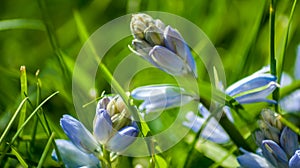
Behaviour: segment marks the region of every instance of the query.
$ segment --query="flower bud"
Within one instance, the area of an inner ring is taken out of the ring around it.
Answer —
[[[247,153],[237,157],[237,159],[239,163],[242,166],[240,167],[247,168],[271,168],[274,166],[270,165],[270,164],[266,159],[256,154],[252,153]]]
[[[81,150],[84,152],[88,153],[92,153],[99,150],[99,147],[97,142],[91,133],[87,130],[83,124],[71,116],[69,115],[63,115],[63,117],[62,119],[61,117],[60,124],[63,129],[65,133],[73,143],[74,144]]]
[[[288,159],[286,154],[283,150],[278,144],[271,140],[264,140],[261,146],[263,154],[267,160],[271,162],[275,167],[280,167],[284,168],[288,166]]]
[[[67,140],[60,139],[56,139],[55,142],[59,150],[60,155],[65,167],[69,168],[76,167],[83,167],[96,168],[100,167],[99,160],[92,154],[88,154],[80,150],[71,142]],[[59,160],[58,158],[55,150],[53,150],[52,155],[53,160],[57,161]]]
[[[194,100],[193,96],[190,95],[182,88],[177,87],[177,86],[162,84],[163,85],[151,85],[139,87],[135,89],[131,92],[131,96],[136,99],[139,100],[144,100],[144,101],[139,107],[140,111],[144,111],[147,113],[152,112],[156,112],[161,110],[168,109],[181,106],[188,103],[193,100]]]
[[[94,116],[93,129],[93,133],[96,138],[97,139],[99,143],[103,144],[107,142],[107,141],[110,137],[113,129],[112,127],[112,123],[111,119],[109,115],[105,109],[99,109],[96,113],[95,118]]]
[[[128,146],[134,142],[139,132],[139,131],[136,127],[132,126],[126,126],[120,130],[110,139],[106,145],[106,147],[114,152],[118,152],[119,153],[124,151]]]
[[[273,100],[270,100],[266,98],[267,96],[273,92],[276,88],[280,86],[276,81],[276,77],[270,74],[262,73],[266,71],[265,70],[261,70],[237,82],[230,86],[226,89],[226,94],[230,95],[231,96],[235,99],[241,104],[246,104],[251,103],[260,102],[277,103]]]
[[[280,144],[286,153],[287,153],[288,157],[292,157],[290,156],[294,155],[295,151],[297,150],[299,145],[298,141],[298,137],[296,133],[291,130],[290,128],[286,127],[285,127],[282,132],[280,138]]]
[[[300,150],[297,150],[294,155],[293,155],[289,161],[289,168],[299,168],[300,166]]]

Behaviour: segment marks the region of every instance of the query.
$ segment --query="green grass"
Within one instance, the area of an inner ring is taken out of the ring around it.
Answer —
[[[227,86],[268,64],[271,65],[272,74],[276,75],[280,82],[282,72],[288,72],[292,77],[297,47],[300,43],[300,7],[296,0],[280,1],[273,0],[269,1],[209,0],[192,0],[188,1],[180,0],[175,3],[171,0],[160,1],[132,0],[111,1],[107,0],[62,0],[31,0],[25,1],[7,0],[1,2],[0,19],[0,84],[0,167],[61,167],[63,163],[57,163],[51,159],[51,151],[57,148],[53,140],[60,138],[67,139],[59,124],[59,119],[65,114],[77,115],[74,107],[72,95],[72,77],[77,56],[86,40],[93,32],[106,23],[118,17],[131,13],[147,11],[163,11],[184,17],[202,29],[217,49],[224,66]],[[231,105],[235,123],[231,125],[225,124],[236,129],[232,141],[225,145],[221,145],[197,139],[196,133],[191,132],[181,141],[173,147],[160,155],[155,155],[151,153],[154,148],[148,147],[152,156],[141,158],[131,158],[123,157],[119,159],[119,167],[133,166],[138,163],[147,167],[194,167],[200,163],[205,167],[226,167],[241,153],[237,148],[241,146],[246,147],[253,142],[250,135],[251,131],[257,128],[256,121],[262,108],[275,108],[282,115],[281,120],[300,135],[298,119],[300,115],[285,115],[278,106],[273,107],[263,103],[245,106],[241,109],[239,105],[233,104],[231,97],[226,97],[227,105]],[[104,90],[107,95],[111,93],[112,88],[121,95],[129,107],[132,105],[123,88],[125,84],[120,83],[111,76],[120,61],[130,53],[129,47],[131,36],[121,40],[108,51],[98,69],[104,74],[97,73],[95,84],[96,95],[88,98],[85,108],[96,106],[94,100],[100,97]],[[130,89],[146,84],[169,83],[175,83],[175,79],[156,69],[146,69],[135,75],[129,85]],[[212,97],[209,77],[200,59],[197,58],[200,90],[204,104],[209,104]],[[139,126],[143,131],[143,136],[151,135],[151,129],[167,129],[164,124],[159,125],[159,122],[172,122],[176,116],[165,115],[164,118],[150,124],[143,121]],[[299,81],[295,81],[289,86],[281,88],[274,92],[273,98],[277,100],[300,87]],[[82,71],[76,80],[84,87],[89,76],[88,72]],[[136,118],[140,117],[135,109],[131,109]],[[212,154],[209,150],[221,153],[218,157]],[[274,9],[272,14],[269,10],[271,2]],[[239,163],[235,162],[232,166],[236,167]],[[175,109],[166,112],[175,113]],[[156,143],[149,142],[149,146]],[[253,149],[252,145],[247,149]]]

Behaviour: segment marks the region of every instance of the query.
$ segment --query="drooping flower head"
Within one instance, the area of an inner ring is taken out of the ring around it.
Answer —
[[[227,94],[232,97],[241,104],[246,104],[250,103],[261,102],[276,103],[276,101],[267,99],[266,97],[272,93],[276,88],[280,86],[276,81],[276,77],[268,73],[270,68],[268,67],[264,67],[264,68],[247,77],[244,78],[228,87],[225,92]]]
[[[132,15],[131,23],[130,24],[130,28],[134,38],[132,42],[132,47],[130,47],[133,52],[141,56],[148,61],[158,68],[172,75],[178,76],[182,76],[187,74],[191,74],[192,76],[197,77],[197,72],[196,65],[189,48],[180,33],[175,29],[168,25],[165,25],[162,21],[158,19],[154,19],[148,15],[143,13]]]
[[[140,111],[145,111],[146,114],[150,112],[155,112],[172,108],[181,106],[186,104],[194,100],[195,98],[194,96],[189,93],[184,89],[173,85],[163,84],[159,84],[161,85],[150,85],[139,87],[135,89],[131,92],[131,96],[137,100],[141,100],[145,101],[139,106]]]

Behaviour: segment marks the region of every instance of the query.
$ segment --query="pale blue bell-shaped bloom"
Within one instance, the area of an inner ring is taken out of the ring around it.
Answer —
[[[194,73],[194,76],[197,77],[197,74],[196,65],[189,48],[181,35],[177,30],[172,28],[171,26],[167,26],[165,29],[164,33],[165,43],[166,47],[168,48],[179,56],[186,64],[191,72]]]
[[[69,115],[63,115],[63,118],[61,118],[60,123],[60,124],[63,129],[65,133],[73,143],[74,144],[81,150],[88,153],[92,153],[98,151],[99,149],[99,145],[93,136],[85,127],[81,122]]]
[[[288,158],[286,154],[282,148],[275,142],[272,140],[263,140],[261,146],[262,152],[265,158],[276,167],[281,168],[286,168],[288,165]]]
[[[117,133],[110,138],[106,145],[106,147],[111,151],[120,153],[124,151],[128,146],[134,142],[139,133],[138,127],[137,129],[134,125],[132,126],[126,126],[116,132]]]
[[[187,74],[190,70],[190,67],[179,57],[173,52],[166,48],[162,46],[156,46],[149,52],[150,58],[151,56],[153,63],[154,61],[158,68],[159,68],[170,74],[177,76],[179,76],[183,74]]]
[[[246,104],[250,103],[261,102],[276,103],[276,101],[267,99],[266,97],[273,92],[276,88],[280,86],[276,81],[276,77],[270,74],[265,73],[268,67],[264,67],[263,69],[249,76],[244,78],[228,87],[225,92],[227,94],[232,97],[236,100],[241,104]]]
[[[111,117],[110,116],[105,109],[99,109],[97,108],[96,114],[94,118],[93,127],[93,134],[99,143],[104,144],[105,144],[110,137],[110,134],[111,136],[113,130],[112,125]]]
[[[131,96],[137,100],[141,100],[145,101],[139,106],[140,111],[145,111],[146,113],[159,111],[176,107],[179,107],[188,103],[195,99],[193,97],[184,90],[184,89],[173,85],[162,84],[158,85],[150,85],[139,87],[135,89],[131,92]]]
[[[227,143],[229,140],[230,139],[228,135],[221,126],[215,118],[211,118],[207,123],[205,127],[200,135],[203,138],[219,144]],[[201,105],[200,103],[198,108],[200,113],[203,117],[200,117],[193,113],[194,112],[189,112],[186,114],[186,118],[187,120],[183,122],[183,125],[191,129],[195,132],[198,132],[203,124],[211,114],[202,104]]]
[[[56,139],[55,142],[59,150],[60,155],[63,162],[66,168],[83,167],[94,168],[98,168],[100,167],[100,163],[98,159],[92,154],[90,154],[86,153],[81,150],[79,150],[71,141],[60,139]],[[60,161],[59,160],[55,151],[56,150],[53,150],[52,155],[53,160],[58,161]]]
[[[300,166],[300,150],[297,150],[297,152],[296,150],[294,154],[289,161],[289,168],[299,168]]]
[[[280,140],[280,144],[281,146],[287,154],[289,158],[290,157],[291,157],[299,147],[298,139],[298,135],[293,131],[290,128],[286,127],[285,127],[281,133]]]
[[[237,157],[237,159],[242,168],[274,168],[265,158],[259,155],[252,153],[248,152],[244,154]]]

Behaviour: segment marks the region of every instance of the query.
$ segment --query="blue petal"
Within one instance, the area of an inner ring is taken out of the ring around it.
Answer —
[[[237,157],[237,159],[239,163],[242,166],[240,167],[247,168],[272,168],[273,166],[269,164],[267,160],[264,158],[256,154],[252,153],[247,153]]]
[[[267,160],[271,162],[275,167],[282,167],[284,168],[288,166],[288,159],[286,154],[283,150],[278,144],[271,140],[263,140],[261,146],[263,154]]]
[[[175,53],[180,57],[188,64],[190,71],[192,71],[194,76],[197,77],[197,73],[196,66],[194,59],[192,56],[191,52],[183,38],[178,31],[169,26],[168,25],[165,29],[164,33],[165,43],[166,47]]]
[[[295,152],[298,148],[299,145],[298,140],[298,135],[289,128],[287,127],[285,127],[282,132],[280,138],[280,144],[286,153],[287,153],[288,157],[291,157]]]
[[[129,145],[133,143],[138,135],[139,131],[135,126],[126,126],[120,130],[110,139],[106,145],[106,147],[110,150],[114,152],[116,152],[120,153],[124,151]]]
[[[297,150],[294,155],[293,155],[289,161],[289,168],[299,168],[300,166],[300,150]]]
[[[229,141],[229,136],[219,124],[215,118],[211,118],[203,130],[200,136],[216,143],[225,143]],[[211,114],[202,104],[199,104],[199,112],[202,114],[203,118],[200,117],[196,115],[192,112],[188,112],[186,116],[187,121],[183,122],[183,125],[193,130],[195,133],[198,132],[203,124]]]
[[[99,160],[92,154],[88,154],[79,150],[71,141],[60,139],[56,139],[55,142],[57,146],[62,160],[65,165],[65,167],[69,168],[87,166],[85,167],[94,168],[100,167],[99,162]],[[52,153],[52,158],[56,161],[58,161],[58,158],[54,149]]]
[[[237,82],[230,86],[226,89],[226,94],[233,96],[243,92],[251,90],[257,88],[267,85],[271,82],[274,81],[272,82],[276,81],[276,77],[270,74],[255,74],[250,76],[249,76]]]
[[[93,126],[93,133],[96,138],[101,144],[105,144],[110,137],[110,136],[112,132],[112,122],[110,116],[105,109],[99,109],[96,113],[94,120]]]
[[[150,52],[149,54],[152,60],[157,64],[160,69],[172,75],[179,76],[181,76],[189,73],[189,68],[186,64],[182,58],[178,57],[175,53],[164,47],[155,45],[153,48]]]
[[[276,101],[272,100],[269,100],[265,98],[272,93],[279,85],[278,84],[274,82],[270,82],[268,85],[268,87],[266,89],[250,93],[240,96],[234,97],[234,99],[238,101],[241,104],[245,104],[259,102],[266,102],[274,104],[276,104]]]
[[[61,126],[66,134],[73,143],[80,149],[85,152],[94,152],[98,150],[99,148],[99,146],[97,142],[94,138],[92,134],[88,131],[82,123],[71,116],[69,115],[63,115],[63,118],[61,118],[60,123]]]

